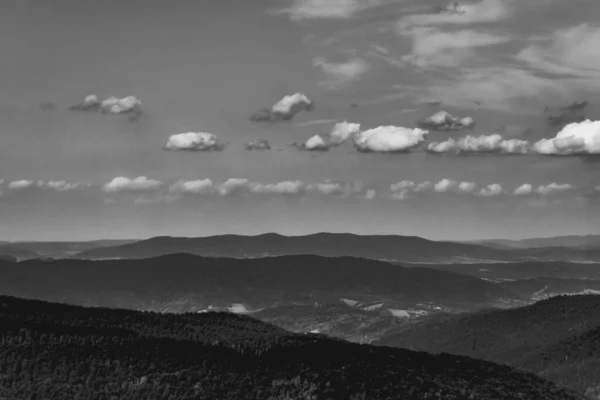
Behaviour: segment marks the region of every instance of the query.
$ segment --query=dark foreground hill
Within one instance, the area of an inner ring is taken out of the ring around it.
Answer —
[[[52,261],[32,260],[15,263],[0,261],[0,293],[18,296],[83,305],[106,306],[159,311],[197,311],[210,307],[225,307],[238,303],[252,309],[291,304],[339,304],[341,297],[364,302],[384,301],[389,308],[412,307],[422,303],[431,303],[459,309],[470,309],[518,300],[517,296],[497,285],[469,276],[425,268],[405,268],[384,262],[347,257],[333,258],[314,256],[292,256],[257,259],[242,259],[208,258],[181,254],[150,259],[89,261],[85,260],[58,260]]]
[[[254,399],[259,400],[310,399],[353,400],[405,399],[552,400],[575,400],[577,396],[534,375],[496,364],[464,357],[445,355],[435,356],[407,350],[354,344],[312,335],[295,335],[246,317],[218,313],[171,315],[104,309],[90,309],[0,296],[0,397],[14,399],[61,399],[226,400]]]
[[[362,236],[351,234],[322,233],[303,236],[285,236],[272,233],[254,236],[225,235],[195,238],[173,237],[158,237],[124,245],[92,249],[75,255],[74,258],[94,259],[117,258],[147,258],[176,253],[186,253],[204,256],[217,257],[251,258],[256,257],[309,254],[333,257],[348,256],[385,260],[415,261],[449,261],[466,259],[503,260],[515,259],[510,251],[499,250],[478,245],[432,241],[418,237],[387,235]]]
[[[600,385],[600,342],[596,342],[600,326],[600,296],[590,295],[561,296],[542,301],[529,306],[507,310],[493,310],[429,320],[422,323],[406,325],[406,329],[381,340],[379,344],[433,352],[445,352],[489,360],[525,369],[564,384],[582,393]]]

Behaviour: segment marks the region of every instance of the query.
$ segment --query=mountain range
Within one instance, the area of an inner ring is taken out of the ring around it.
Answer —
[[[193,238],[164,236],[141,240],[103,240],[84,242],[3,242],[0,246],[0,255],[12,255],[20,259],[43,258],[69,258],[92,259],[148,258],[177,253],[186,253],[210,257],[253,258],[272,256],[309,254],[334,257],[349,256],[390,261],[421,263],[460,263],[545,261],[600,262],[600,244],[595,236],[557,238],[551,239],[533,239],[512,244],[507,241],[486,241],[470,243],[435,241],[413,236],[383,235],[361,235],[334,233],[320,233],[302,236],[288,236],[272,233],[253,236],[225,235]]]
[[[14,399],[118,398],[155,400],[264,399],[273,400],[321,398],[335,400],[416,399],[540,400],[570,400],[581,399],[576,393],[534,375],[505,366],[461,356],[435,355],[407,350],[355,344],[318,335],[297,335],[247,317],[218,313],[176,315],[97,308],[85,308],[0,296],[0,370],[7,372],[0,377],[0,397]]]

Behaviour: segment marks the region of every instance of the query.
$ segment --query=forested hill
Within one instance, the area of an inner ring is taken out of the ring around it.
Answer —
[[[534,375],[496,364],[458,356],[429,354],[400,349],[353,344],[320,336],[291,334],[276,327],[245,317],[221,313],[185,314],[176,315],[119,310],[86,308],[6,297],[0,297],[0,398],[36,400],[49,399],[81,399],[102,400],[125,399],[155,400],[185,399],[211,400],[246,399],[267,400],[311,398],[341,400],[417,399],[538,400],[570,400],[578,397]]]

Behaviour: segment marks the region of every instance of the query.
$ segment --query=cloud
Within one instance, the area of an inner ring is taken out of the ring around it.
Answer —
[[[543,139],[533,144],[533,150],[539,154],[546,155],[600,155],[600,121],[585,120],[581,122],[568,124],[553,138],[547,139]]]
[[[515,58],[531,66],[545,72],[560,75],[566,75],[583,80],[586,85],[593,85],[597,88],[600,75],[600,55],[597,50],[597,44],[600,40],[600,27],[584,23],[570,28],[558,30],[542,41],[546,43],[535,43],[523,49]]]
[[[443,179],[437,183],[433,185],[434,192],[442,193],[450,191],[461,193],[470,193],[474,191],[476,187],[476,183],[464,181],[460,182],[448,179]]]
[[[301,181],[284,181],[277,183],[273,184],[251,183],[249,186],[249,188],[252,193],[269,194],[285,194],[283,195],[299,194],[303,193],[306,187],[306,185]]]
[[[317,120],[314,120],[296,123],[296,126],[308,126],[321,124],[325,124],[333,122],[335,122],[335,119],[321,119]]]
[[[46,189],[50,189],[58,191],[69,191],[77,189],[83,186],[78,183],[70,183],[64,180],[59,181],[46,181],[48,182],[38,181],[37,184],[39,188]]]
[[[492,153],[501,154],[527,154],[529,150],[529,142],[517,139],[504,139],[500,134],[487,135],[473,136],[469,135],[458,140],[451,138],[445,141],[439,142],[432,142],[428,144],[427,151],[433,153],[475,154],[488,154]]]
[[[533,193],[533,188],[531,184],[523,184],[514,190],[513,195],[516,196],[525,196],[529,195]]]
[[[15,190],[27,188],[31,187],[35,185],[35,181],[25,180],[19,180],[17,181],[13,181],[8,184],[8,188],[11,189]]]
[[[177,151],[192,151],[199,152],[222,151],[226,148],[226,144],[220,141],[214,134],[202,132],[190,132],[186,133],[183,133],[171,135],[164,147],[164,150]]]
[[[411,192],[420,192],[425,191],[430,189],[434,186],[431,182],[427,181],[419,183],[413,181],[405,180],[394,184],[390,185],[390,190],[392,193],[392,198],[402,200],[406,199]]]
[[[436,28],[422,27],[418,27],[406,31],[398,32],[403,36],[411,38],[413,42],[411,53],[402,57],[401,60],[422,68],[435,67],[459,67],[464,60],[473,58],[475,55],[472,49],[482,47],[487,47],[508,42],[510,38],[467,29],[450,32],[441,31]]]
[[[500,195],[502,192],[502,186],[499,184],[491,184],[486,186],[479,191],[478,195],[484,197],[492,197]]]
[[[246,150],[271,150],[271,146],[268,140],[264,139],[259,139],[257,140],[252,140],[245,143],[244,146]]]
[[[138,177],[134,179],[126,178],[128,177],[116,177],[112,180],[104,185],[102,189],[108,193],[127,192],[131,192],[150,191],[158,189],[162,187],[162,182],[155,180],[149,179],[143,176]]]
[[[301,150],[312,151],[329,151],[330,147],[325,138],[319,134],[318,134],[309,138],[306,142],[302,143],[295,143],[292,145]]]
[[[332,89],[341,87],[357,79],[368,71],[370,67],[368,63],[364,59],[358,58],[354,58],[342,63],[333,63],[327,62],[325,58],[321,57],[313,58],[313,66],[321,68],[326,75],[328,79],[320,83],[322,85]]]
[[[169,192],[173,194],[204,194],[212,192],[214,188],[213,182],[209,179],[202,179],[200,180],[194,180],[190,181],[180,180],[173,184],[169,188]]]
[[[8,186],[9,189],[17,190],[31,188],[35,188],[47,190],[52,190],[61,192],[74,190],[88,185],[84,185],[77,183],[71,183],[64,180],[58,181],[44,181],[40,180],[36,181],[28,180],[19,180],[10,182]]]
[[[352,135],[359,133],[361,125],[357,123],[350,123],[346,121],[335,124],[334,126],[327,136],[319,134],[312,136],[305,142],[301,144],[293,144],[300,149],[310,151],[328,151],[330,148],[340,146],[352,137]]]
[[[220,195],[225,196],[237,193],[242,190],[247,189],[249,184],[250,183],[248,179],[231,178],[223,183],[217,186],[217,190]]]
[[[372,200],[376,198],[377,196],[377,191],[374,189],[368,189],[365,193],[365,194],[364,198],[368,200]]]
[[[111,114],[115,115],[124,114],[132,114],[135,118],[139,118],[143,113],[141,108],[142,102],[134,96],[128,96],[123,98],[119,98],[112,96],[101,101],[98,96],[93,94],[85,97],[82,102],[69,107],[70,110],[92,112],[100,112],[104,114]]]
[[[285,96],[269,109],[266,108],[255,113],[250,117],[250,120],[256,122],[265,122],[288,121],[292,120],[297,114],[303,111],[310,111],[314,108],[314,104],[306,95],[299,93]]]
[[[449,2],[447,6],[435,8],[429,13],[409,15],[400,19],[397,24],[398,29],[404,29],[411,26],[452,25],[466,25],[486,23],[498,21],[507,18],[511,13],[506,1],[500,0],[482,0],[471,2],[455,1]]]
[[[412,129],[403,127],[391,126],[379,126],[379,127],[359,132],[354,135],[354,142],[358,151],[365,152],[405,152],[419,145],[425,141],[425,137],[428,133],[428,131],[417,128]]]
[[[566,106],[551,108],[547,106],[545,110],[547,123],[550,127],[561,128],[570,123],[585,121],[585,110],[590,103],[587,101],[576,101]]]
[[[321,194],[326,195],[332,195],[342,197],[346,197],[355,194],[364,193],[365,187],[363,183],[359,181],[342,182],[326,181],[320,183],[312,184],[307,185],[307,190]]]
[[[548,185],[542,185],[538,187],[537,192],[537,193],[541,195],[546,196],[567,191],[575,189],[572,185],[568,184],[562,184],[552,183]]]
[[[422,128],[435,130],[446,131],[473,129],[475,125],[475,122],[473,118],[468,116],[460,116],[462,117],[455,116],[445,111],[441,111],[419,122],[419,126]]]
[[[296,21],[318,19],[346,19],[351,18],[360,12],[366,9],[376,7],[384,3],[384,0],[293,0],[292,6],[278,11],[277,13],[288,15],[290,19]]]

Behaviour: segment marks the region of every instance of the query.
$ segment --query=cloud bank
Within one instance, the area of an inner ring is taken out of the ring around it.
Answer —
[[[424,129],[428,129],[442,131],[452,131],[469,129],[473,129],[475,125],[475,120],[471,117],[467,116],[457,117],[445,111],[441,111],[431,116],[426,118],[419,122],[419,126]]]
[[[500,134],[493,134],[487,135],[473,136],[469,135],[458,140],[451,138],[445,141],[439,142],[432,142],[428,144],[427,151],[431,153],[441,153],[468,154],[527,154],[529,150],[529,142],[517,139],[504,139]]]
[[[361,125],[356,123],[350,123],[346,121],[335,124],[331,131],[326,135],[318,134],[311,137],[305,142],[300,144],[294,144],[294,146],[302,150],[313,151],[328,151],[330,148],[339,146],[346,142],[354,135],[360,132]]]
[[[568,124],[553,138],[540,140],[533,145],[534,152],[544,155],[559,155],[563,156],[570,155],[600,155],[600,121],[585,120],[581,122]]]

